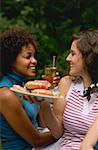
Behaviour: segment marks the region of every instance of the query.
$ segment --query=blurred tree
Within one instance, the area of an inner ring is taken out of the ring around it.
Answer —
[[[56,64],[61,75],[64,75],[66,70],[67,64],[65,58],[68,52],[68,49],[70,49],[70,39],[72,34],[79,31],[79,30],[92,29],[97,29],[98,27],[98,16],[97,18],[98,10],[98,1],[96,0],[86,0],[88,1],[82,0],[68,0],[70,1],[64,0],[38,0],[34,1],[30,0],[1,0],[0,7],[1,5],[0,14],[0,31],[2,32],[14,26],[21,26],[31,31],[37,36],[39,42],[38,57],[39,62],[38,65],[38,75],[37,77],[39,78],[43,71],[44,64],[48,64],[52,62],[52,58],[53,54],[57,54],[57,60]]]

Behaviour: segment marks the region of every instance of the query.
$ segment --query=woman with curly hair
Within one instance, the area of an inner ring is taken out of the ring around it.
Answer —
[[[0,114],[1,112],[0,119],[0,134],[3,150],[31,150],[33,146],[34,147],[45,145],[47,145],[51,143],[55,140],[51,134],[52,133],[48,132],[40,134],[37,129],[38,125],[38,121],[37,120],[40,108],[38,104],[32,103],[31,103],[25,99],[20,97],[9,89],[11,87],[15,84],[21,85],[22,86],[26,80],[27,79],[32,77],[32,78],[36,76],[36,68],[37,62],[36,58],[37,48],[37,42],[34,36],[29,32],[24,29],[17,27],[4,32],[0,34],[0,42],[1,66],[1,70],[2,74],[0,82]]]

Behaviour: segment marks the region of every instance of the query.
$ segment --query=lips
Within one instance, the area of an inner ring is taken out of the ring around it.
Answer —
[[[36,67],[34,66],[30,66],[26,68],[30,70],[28,71],[34,72],[35,74],[36,70]]]

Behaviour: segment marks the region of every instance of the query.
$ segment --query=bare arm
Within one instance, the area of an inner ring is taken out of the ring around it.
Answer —
[[[0,90],[0,105],[1,103],[0,111],[5,118],[11,126],[15,131],[16,132],[24,139],[30,144],[35,147],[47,145],[51,143],[56,140],[52,137],[52,136],[50,132],[45,133],[41,134],[40,135],[38,131],[37,133],[37,131],[33,126],[27,115],[24,110],[23,107],[22,107],[20,102],[16,95],[11,91],[9,89],[3,88],[1,89]]]
[[[44,119],[47,126],[50,130],[53,136],[57,139],[61,137],[64,131],[63,122],[63,114],[66,104],[66,100],[64,99],[56,99],[52,101],[54,102],[53,106],[53,111],[51,108],[48,102],[44,101],[42,101],[40,105],[41,105],[41,107],[43,114]],[[69,88],[71,81],[68,77],[64,77],[60,80],[59,87],[60,92],[61,90],[62,95],[66,96],[66,94]]]
[[[83,141],[81,145],[81,150],[86,150],[84,149],[89,150],[95,150],[93,148],[98,140],[98,114],[92,126],[88,131],[88,132]]]

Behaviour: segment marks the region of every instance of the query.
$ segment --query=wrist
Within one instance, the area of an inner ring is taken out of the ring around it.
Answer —
[[[51,108],[50,103],[47,101],[44,100],[40,102],[40,106],[43,111],[45,111],[46,109],[46,112],[49,108],[50,111]]]

